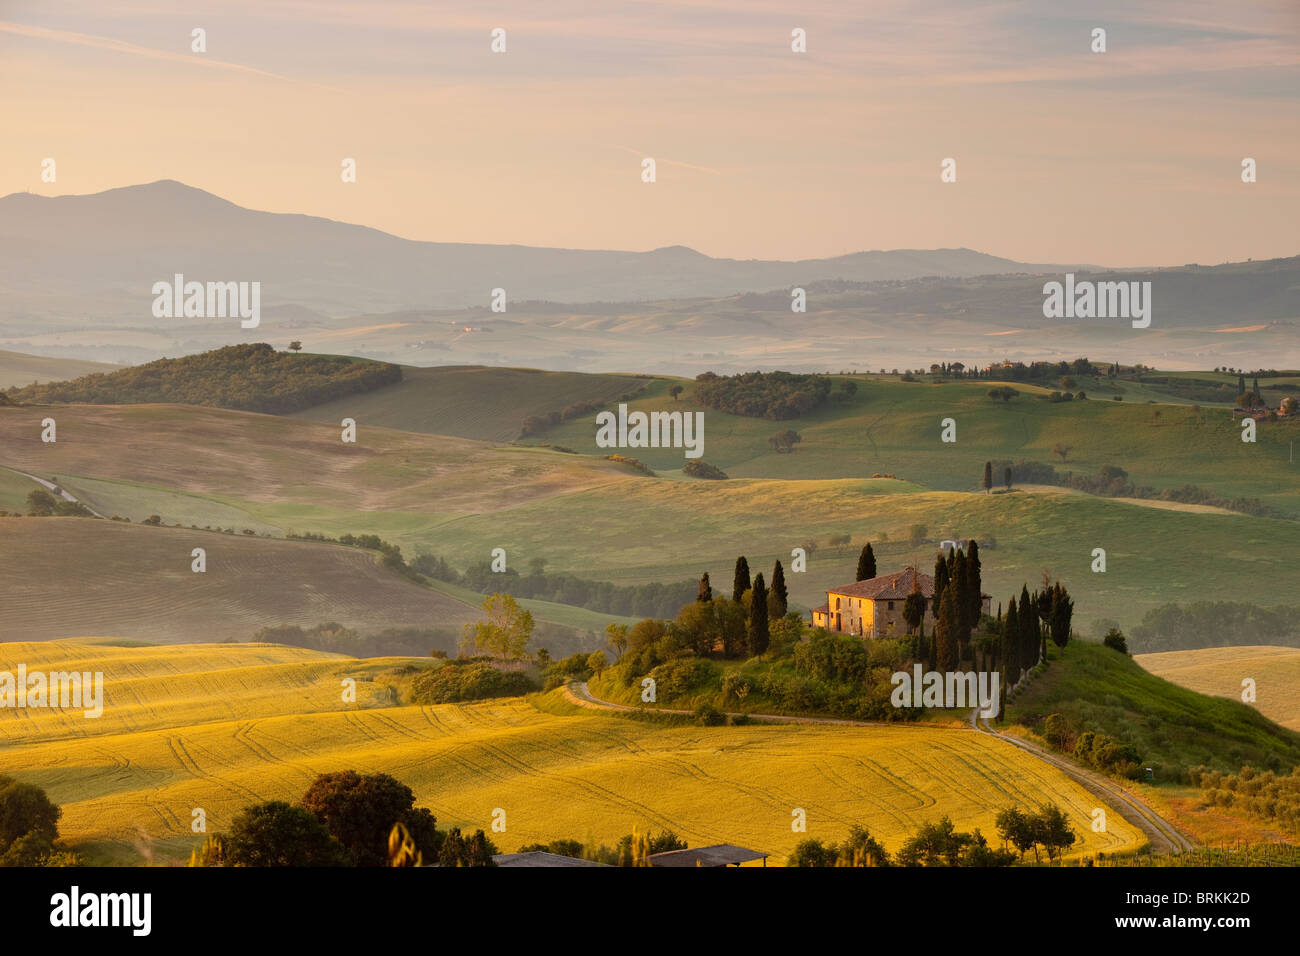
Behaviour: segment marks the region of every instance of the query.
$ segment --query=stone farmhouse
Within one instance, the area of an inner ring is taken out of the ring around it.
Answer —
[[[920,591],[926,602],[923,624],[926,634],[932,634],[935,626],[933,607],[934,579],[910,566],[901,571],[827,590],[827,604],[813,609],[811,613],[813,627],[823,627],[832,632],[870,638],[887,638],[904,636],[909,627],[903,617],[904,602],[918,582]],[[991,613],[991,596],[982,592],[981,599],[983,613]]]

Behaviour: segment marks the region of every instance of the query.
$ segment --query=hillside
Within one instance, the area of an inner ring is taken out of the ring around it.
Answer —
[[[550,570],[621,583],[682,580],[708,570],[714,582],[728,581],[737,553],[757,569],[781,557],[789,569],[791,548],[817,542],[806,574],[787,573],[792,599],[807,608],[854,569],[857,549],[871,539],[885,568],[932,561],[937,542],[943,537],[982,538],[986,588],[999,601],[1048,570],[1065,581],[1078,601],[1078,629],[1109,617],[1130,628],[1153,606],[1195,600],[1275,601],[1278,576],[1290,573],[1283,556],[1300,551],[1300,522],[1167,508],[1088,495],[1033,491],[986,495],[974,489],[986,452],[939,444],[937,423],[943,400],[917,412],[896,398],[890,404],[917,429],[910,433],[880,412],[881,435],[893,431],[889,451],[866,458],[877,429],[854,431],[853,418],[827,422],[827,438],[806,438],[792,455],[754,454],[778,423],[708,413],[706,461],[718,445],[748,451],[754,468],[789,469],[805,476],[713,482],[644,477],[608,461],[539,448],[509,447],[358,425],[358,444],[342,445],[337,427],[271,416],[176,406],[69,406],[58,411],[60,441],[43,445],[31,409],[0,409],[1,464],[57,480],[102,513],[141,518],[160,513],[164,522],[328,534],[374,533],[401,546],[408,558],[425,548],[463,570],[501,547],[516,570],[542,557]],[[1224,445],[1222,459],[1188,450],[1189,434],[1218,435],[1214,427],[1168,424],[1189,410],[1163,406],[1162,423],[1143,426],[1158,444],[1145,447],[1116,427],[1110,449],[1150,457],[1170,479],[1243,494],[1278,488],[1267,500],[1278,506],[1295,507],[1277,434],[1264,426],[1259,446]],[[963,443],[981,434],[1009,442],[1029,425],[1080,446],[1092,416],[1097,440],[1134,410],[1125,406],[1028,404],[1025,411],[979,404],[978,389],[894,384],[891,388],[956,397]],[[908,463],[939,485],[950,483],[970,490],[937,492],[913,481],[861,478],[813,479],[819,461],[834,462],[836,446],[844,459],[863,458],[862,475]],[[1203,555],[1220,552],[1225,538],[1234,542],[1231,560],[1207,564]],[[1092,549],[1107,549],[1108,573],[1091,573]],[[854,544],[832,550],[828,537],[850,533]],[[910,544],[911,526],[924,526],[923,541]],[[1139,465],[1124,457],[1137,478]]]
[[[780,422],[717,412],[693,401],[694,381],[676,380],[686,391],[675,401],[668,392],[671,381],[655,382],[644,395],[628,403],[629,411],[705,412],[704,459],[736,478],[828,479],[859,478],[886,472],[936,490],[977,491],[986,459],[1025,460],[1052,465],[1061,474],[1095,475],[1105,464],[1127,469],[1133,482],[1163,489],[1197,484],[1227,498],[1255,497],[1280,510],[1300,518],[1300,487],[1295,466],[1289,462],[1290,442],[1300,438],[1300,419],[1261,426],[1255,445],[1244,443],[1228,408],[1196,407],[1144,385],[1080,376],[1074,387],[1086,391],[1089,400],[1054,403],[1040,399],[1061,386],[1053,380],[1049,387],[988,381],[902,382],[893,377],[835,375],[836,392],[825,404],[798,418]],[[596,454],[594,414],[546,430],[537,439]],[[660,473],[682,469],[682,450],[642,448],[633,453]],[[803,438],[792,453],[778,453],[767,443],[770,436],[789,427]],[[957,442],[940,442],[941,420],[949,416],[957,423]],[[992,401],[987,391],[1007,384],[1019,393],[1010,402]],[[856,393],[845,399],[839,390],[844,381],[856,385]],[[1065,458],[1055,453],[1058,445],[1067,449]]]
[[[1041,732],[1045,716],[1055,713],[1065,717],[1073,734],[1089,731],[1104,733],[1136,748],[1145,766],[1154,768],[1157,783],[1182,782],[1185,770],[1201,765],[1233,773],[1247,763],[1261,769],[1275,769],[1285,773],[1300,762],[1300,735],[1273,722],[1256,709],[1239,701],[1207,696],[1151,674],[1133,659],[1100,645],[1071,641],[1060,656],[1051,648],[1058,660],[1033,680],[1006,710],[1010,721],[1024,723]],[[1282,692],[1294,695],[1294,688]]]
[[[108,373],[96,373],[69,381],[30,386],[8,393],[10,401],[37,404],[64,403],[113,404],[173,403],[285,414],[343,396],[351,396],[401,381],[401,370],[397,366],[342,357],[278,352],[265,342],[251,345],[231,346],[176,359],[164,359]]]
[[[1253,706],[1266,717],[1294,731],[1300,731],[1300,649],[1264,645],[1214,648],[1135,655],[1134,660],[1156,676],[1199,693],[1239,701],[1243,692],[1243,680],[1249,678],[1255,681],[1256,700]]]
[[[13,387],[23,387],[39,382],[61,381],[101,372],[112,372],[116,367],[108,363],[66,358],[55,358],[26,354],[19,352],[0,350],[0,391]]]
[[[0,577],[7,585],[0,639],[7,641],[61,639],[96,631],[149,641],[247,641],[262,627],[289,623],[309,628],[329,620],[367,633],[390,627],[444,628],[446,649],[453,649],[461,625],[478,617],[471,607],[412,583],[379,566],[374,553],[345,547],[77,518],[1,518],[0,523]],[[208,552],[206,573],[191,571],[191,550],[202,547]]]
[[[580,250],[412,241],[364,227],[306,215],[279,214],[247,209],[204,191],[169,179],[86,195],[47,197],[21,192],[0,198],[0,287],[17,292],[60,290],[89,294],[143,287],[180,271],[200,280],[257,276],[278,298],[335,315],[404,308],[452,308],[485,303],[492,287],[505,286],[514,298],[560,301],[628,301],[667,296],[727,295],[739,290],[764,290],[819,279],[895,279],[931,275],[971,275],[1020,271],[1033,267],[966,249],[873,251],[804,262],[716,259],[679,245],[645,252]]]
[[[603,405],[641,390],[650,380],[632,376],[555,372],[518,368],[440,366],[429,368],[403,366],[401,381],[368,393],[324,403],[297,413],[295,417],[321,422],[338,422],[345,416],[374,425],[414,432],[504,442],[519,438],[522,419],[531,416],[543,417],[580,403],[597,402]]]
[[[40,785],[63,807],[60,833],[93,862],[172,862],[185,859],[199,840],[190,830],[192,807],[205,809],[209,832],[224,830],[241,807],[264,799],[296,800],[318,773],[350,768],[396,775],[437,816],[440,826],[487,827],[493,806],[507,809],[508,831],[497,838],[503,850],[563,837],[612,843],[633,829],[671,827],[693,846],[729,841],[771,852],[777,865],[803,836],[790,830],[791,808],[807,811],[809,837],[840,841],[852,824],[864,824],[892,850],[919,824],[947,813],[958,827],[993,833],[996,810],[1013,803],[1031,807],[1048,798],[1058,801],[1084,839],[1077,852],[1135,849],[1142,837],[1113,813],[1108,833],[1092,834],[1089,824],[1096,799],[1063,775],[1005,744],[964,730],[844,727],[804,725],[701,728],[627,720],[548,702],[544,711],[519,698],[469,705],[393,706],[383,669],[401,661],[365,662],[273,646],[125,647],[82,641],[0,646],[0,666],[103,671],[106,701],[102,717],[92,721],[51,709],[25,715],[0,709],[0,772]],[[358,704],[340,703],[340,680],[357,676]]]

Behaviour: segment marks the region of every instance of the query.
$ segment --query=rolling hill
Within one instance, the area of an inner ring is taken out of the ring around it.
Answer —
[[[608,403],[638,391],[651,380],[627,375],[584,374],[517,368],[438,366],[427,368],[406,366],[399,383],[365,394],[327,402],[297,413],[294,417],[320,422],[339,422],[344,416],[387,428],[505,443],[519,437],[521,421],[528,416],[544,416],[582,402]]]
[[[0,668],[101,670],[106,700],[102,718],[85,720],[78,712],[0,710],[0,772],[40,786],[64,809],[59,831],[91,863],[179,862],[201,841],[190,829],[193,808],[205,810],[209,833],[226,829],[239,808],[265,799],[297,800],[317,774],[344,769],[389,773],[408,784],[443,826],[487,827],[494,807],[506,810],[507,831],[493,836],[503,850],[563,837],[612,843],[634,828],[672,828],[694,846],[728,841],[763,849],[781,860],[805,834],[791,832],[791,810],[806,810],[809,837],[840,841],[854,824],[864,824],[893,851],[916,826],[946,813],[961,830],[976,827],[991,835],[997,810],[1012,803],[1033,807],[1047,798],[1060,804],[1083,839],[1076,852],[1135,850],[1143,838],[1114,813],[1107,833],[1092,833],[1089,824],[1096,799],[1061,773],[1008,745],[970,731],[930,728],[856,728],[810,725],[723,727],[670,726],[582,711],[548,699],[543,710],[520,698],[465,705],[395,706],[383,671],[399,661],[359,661],[271,645],[124,647],[102,641],[0,645]],[[341,703],[342,678],[357,677],[358,703]]]
[[[39,441],[40,408],[0,408],[1,464],[57,480],[103,514],[163,517],[164,522],[330,535],[375,533],[402,546],[408,558],[425,548],[463,569],[502,547],[516,570],[544,557],[550,570],[627,584],[680,580],[709,570],[714,581],[727,580],[736,554],[746,554],[754,568],[789,559],[792,548],[818,542],[806,574],[787,574],[793,599],[807,608],[820,603],[824,589],[844,582],[864,541],[873,541],[885,567],[930,563],[940,538],[982,538],[986,588],[998,601],[1047,570],[1064,580],[1078,601],[1079,628],[1108,617],[1130,627],[1149,609],[1171,601],[1230,599],[1272,604],[1280,575],[1291,573],[1282,556],[1300,550],[1300,522],[1040,490],[985,495],[975,487],[986,456],[1045,458],[1055,439],[1074,445],[1069,466],[1091,473],[1103,463],[1120,464],[1139,480],[1201,484],[1223,495],[1254,494],[1295,514],[1297,497],[1281,439],[1293,425],[1264,426],[1257,446],[1242,445],[1227,425],[1185,406],[1142,406],[1094,401],[1055,405],[1022,397],[1008,406],[992,406],[980,385],[881,384],[863,379],[855,402],[791,424],[706,413],[706,459],[735,473],[765,475],[715,482],[683,480],[670,469],[653,479],[595,457],[375,428],[360,420],[357,445],[342,445],[337,427],[271,416],[175,406],[58,406],[59,442],[47,446]],[[765,437],[784,424],[796,425],[806,437],[791,455],[772,454]],[[958,445],[940,444],[937,423],[947,411],[960,420]],[[547,433],[546,440],[590,442],[576,423]],[[1091,572],[1093,548],[1107,549],[1108,573]],[[670,404],[659,383],[640,407]],[[851,546],[832,550],[825,541],[836,533],[853,535]],[[925,527],[921,542],[910,544],[912,525]],[[880,470],[899,479],[859,477]],[[812,478],[836,470],[855,477]]]
[[[1135,655],[1134,660],[1156,676],[1199,693],[1241,702],[1244,678],[1255,680],[1256,700],[1253,706],[1270,719],[1294,731],[1300,731],[1300,648],[1260,645],[1209,648]]]
[[[259,628],[282,623],[310,627],[330,620],[367,633],[390,627],[446,628],[450,650],[460,626],[479,616],[468,605],[412,583],[380,567],[373,553],[341,546],[127,524],[90,518],[0,518],[0,578],[7,588],[0,641],[54,640],[79,635],[95,624],[117,636],[156,641],[248,641]],[[199,574],[191,570],[193,548],[206,549],[207,571]]]
[[[108,363],[69,358],[59,358],[25,354],[20,352],[0,350],[0,390],[16,386],[21,387],[37,383],[61,381],[95,373],[116,371],[117,367]]]

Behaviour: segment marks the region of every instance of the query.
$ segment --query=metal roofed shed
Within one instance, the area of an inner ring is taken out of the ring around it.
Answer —
[[[560,855],[544,851],[535,851],[531,852],[499,854],[492,857],[498,867],[590,867],[607,866],[605,864],[594,861]]]
[[[721,844],[712,846],[664,852],[650,855],[648,859],[651,867],[706,867],[713,868],[739,865],[761,859],[765,868],[767,854],[728,844]]]

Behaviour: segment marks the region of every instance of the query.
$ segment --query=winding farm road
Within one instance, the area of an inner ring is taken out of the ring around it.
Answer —
[[[80,504],[84,507],[94,516],[102,519],[106,517],[84,503],[80,501],[61,486],[49,481],[33,475],[13,469],[8,469],[15,473],[32,480],[40,484],[50,491],[56,491],[67,501]]]
[[[971,727],[977,732],[989,735],[1018,748],[1065,774],[1093,795],[1117,810],[1122,818],[1145,834],[1155,850],[1160,853],[1177,853],[1193,849],[1194,845],[1175,826],[1144,803],[1104,776],[1083,768],[1032,743],[992,730],[974,709],[971,713]],[[570,703],[588,708],[632,712],[647,710],[594,697],[585,681],[566,685],[563,692]],[[904,727],[909,725],[827,718],[755,714],[744,714],[748,719],[761,722]],[[691,716],[692,711],[652,707],[657,712]],[[727,716],[742,716],[736,712]]]

